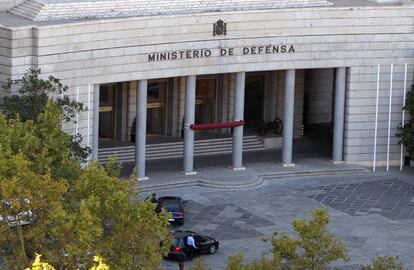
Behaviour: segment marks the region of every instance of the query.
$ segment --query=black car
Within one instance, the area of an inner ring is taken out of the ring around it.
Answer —
[[[156,211],[159,213],[160,212],[164,209],[171,214],[171,218],[169,219],[170,223],[173,223],[184,224],[184,202],[182,198],[173,196],[165,196],[163,197],[159,197],[157,201],[157,207]]]
[[[172,259],[177,259],[187,257],[191,248],[187,244],[187,237],[191,235],[194,238],[197,249],[192,249],[193,255],[210,254],[215,254],[219,247],[219,242],[213,238],[208,236],[202,235],[192,231],[180,230],[176,230],[178,231],[173,232],[173,239],[168,257]]]

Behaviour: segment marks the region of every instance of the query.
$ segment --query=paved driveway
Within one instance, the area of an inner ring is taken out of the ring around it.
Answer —
[[[351,260],[347,265],[339,263],[342,269],[358,269],[358,265],[366,264],[379,255],[400,255],[409,269],[414,269],[414,170],[403,173],[397,172],[362,173],[344,176],[324,176],[266,180],[261,186],[249,189],[233,190],[223,190],[199,187],[190,187],[157,191],[157,195],[178,195],[187,200],[186,224],[181,228],[192,230],[216,237],[220,242],[220,249],[216,254],[204,256],[206,263],[213,269],[224,269],[228,255],[242,252],[248,261],[263,255],[269,255],[269,247],[261,238],[271,235],[274,230],[292,233],[292,221],[299,218],[308,217],[309,212],[318,207],[326,207],[329,211],[331,219],[329,230],[343,240],[348,249]],[[178,269],[177,263],[166,260],[163,264],[166,269]]]

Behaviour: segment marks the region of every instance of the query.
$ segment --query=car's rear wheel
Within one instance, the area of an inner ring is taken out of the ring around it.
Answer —
[[[216,253],[217,249],[218,248],[214,245],[212,245],[210,246],[208,252],[209,250],[209,254],[213,254]]]

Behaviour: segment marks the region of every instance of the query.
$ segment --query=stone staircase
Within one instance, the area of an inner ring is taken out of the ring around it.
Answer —
[[[28,0],[7,12],[35,21],[86,19],[132,17],[170,15],[207,13],[213,10],[217,12],[248,11],[253,10],[276,9],[308,7],[325,6],[331,6],[332,2],[325,0],[237,0],[227,1],[205,0],[203,1],[197,0],[101,0],[97,1],[83,0]]]
[[[196,140],[194,144],[194,156],[201,156],[221,154],[232,153],[232,137],[226,137],[228,138],[208,139]],[[181,158],[183,155],[183,142],[172,142],[170,143],[150,144],[146,146],[146,160],[152,160],[176,158]],[[99,149],[98,159],[102,163],[107,163],[112,156],[115,156],[118,162],[134,162],[135,149],[134,145],[106,148]],[[243,151],[250,151],[265,150],[263,139],[254,135],[249,136],[244,136],[243,141]]]
[[[38,2],[33,0],[28,0],[19,5],[14,8],[9,10],[8,12],[12,14],[26,18],[32,20],[36,20],[37,17],[40,12],[41,14],[42,9],[44,8],[44,4]]]

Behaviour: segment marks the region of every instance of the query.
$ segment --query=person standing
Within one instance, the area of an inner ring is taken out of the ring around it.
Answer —
[[[178,260],[177,260],[178,262],[179,270],[184,270],[184,262],[186,258],[185,254],[184,252],[180,252],[178,256]]]
[[[194,254],[194,252],[197,248],[195,244],[195,241],[193,236],[191,235],[190,234],[187,238],[186,242],[188,249],[187,255],[190,260],[191,260]]]
[[[158,202],[156,197],[156,193],[152,193],[148,196],[147,196],[146,200],[150,200],[151,203],[155,203],[156,204]]]

